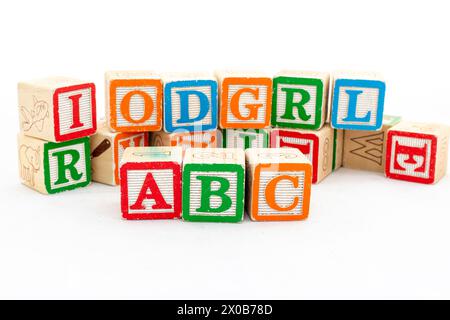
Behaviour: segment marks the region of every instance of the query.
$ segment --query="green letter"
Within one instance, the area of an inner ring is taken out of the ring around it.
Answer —
[[[295,120],[293,113],[293,108],[297,106],[298,114],[301,120],[306,121],[310,119],[312,115],[308,115],[305,110],[304,105],[310,101],[310,96],[309,92],[303,89],[297,88],[282,88],[281,90],[286,93],[286,107],[284,115],[281,116],[282,119]],[[294,94],[298,92],[301,96],[301,100],[298,102],[294,102]]]
[[[240,138],[244,140],[244,149],[246,149],[250,148],[253,141],[256,137],[256,135],[245,133],[247,132],[240,132],[239,135]]]
[[[207,212],[216,213],[223,212],[229,209],[232,204],[232,199],[224,193],[229,190],[230,186],[230,182],[226,178],[215,176],[197,176],[196,178],[201,181],[201,207],[195,210],[198,212]],[[216,196],[220,197],[222,201],[221,205],[217,208],[212,208],[210,202],[211,196]],[[217,182],[221,185],[218,190],[211,190],[212,182]]]
[[[79,180],[84,175],[78,172],[75,166],[77,162],[78,162],[80,158],[80,153],[76,150],[64,150],[62,151],[55,152],[51,155],[57,157],[58,171],[58,178],[54,185],[63,184],[69,182],[69,181],[66,175],[66,171],[69,171],[70,175],[73,180]],[[69,164],[65,164],[65,156],[68,155],[72,158]]]

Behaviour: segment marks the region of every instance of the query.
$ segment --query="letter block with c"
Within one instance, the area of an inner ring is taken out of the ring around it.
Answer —
[[[247,211],[251,219],[255,221],[278,221],[299,220],[306,219],[309,213],[310,197],[312,177],[312,168],[309,161],[298,149],[292,148],[254,148],[245,150],[247,165]]]

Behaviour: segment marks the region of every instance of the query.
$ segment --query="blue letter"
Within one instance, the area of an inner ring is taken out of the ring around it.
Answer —
[[[176,92],[180,98],[180,118],[175,122],[180,123],[189,123],[199,121],[203,119],[207,114],[210,108],[210,104],[207,96],[202,92],[194,90],[181,90]],[[198,97],[199,101],[199,115],[195,118],[191,119],[189,116],[189,108],[190,110],[189,101],[189,95],[194,95]]]
[[[345,90],[345,91],[349,96],[348,108],[347,113],[347,117],[342,119],[344,121],[369,122],[371,115],[371,111],[368,111],[366,115],[363,117],[357,117],[356,114],[357,103],[358,95],[364,92],[360,90]]]

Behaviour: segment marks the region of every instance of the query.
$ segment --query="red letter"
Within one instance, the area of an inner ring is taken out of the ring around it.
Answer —
[[[281,138],[280,140],[280,147],[289,147],[298,149],[301,152],[305,155],[306,155],[310,154],[311,150],[311,145],[310,143],[304,144],[294,144],[286,142],[284,142]]]
[[[82,94],[79,94],[75,95],[68,97],[72,102],[73,122],[69,129],[72,129],[82,127],[84,124],[80,122],[80,108],[79,101],[82,96]]]
[[[146,177],[138,197],[135,204],[131,205],[130,209],[135,210],[139,210],[146,209],[142,202],[146,199],[154,199],[155,203],[152,207],[152,209],[170,209],[173,207],[167,203],[163,197],[158,186],[157,185],[151,173],[148,173]],[[146,192],[150,189],[150,193]]]

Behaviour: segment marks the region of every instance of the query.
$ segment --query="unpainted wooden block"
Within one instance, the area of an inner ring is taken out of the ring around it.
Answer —
[[[318,72],[294,71],[282,71],[275,76],[273,81],[272,118],[271,122],[273,127],[318,130],[323,126],[327,118],[327,110],[330,73]]]
[[[272,102],[272,79],[263,74],[257,73],[233,72],[216,72],[219,82],[221,95],[220,122],[220,127],[224,129],[259,129],[268,128],[270,125]]]
[[[283,129],[275,129],[271,130],[271,140],[270,144],[271,148],[284,148],[282,147],[296,148],[309,159],[312,165],[312,182],[317,183],[321,181],[333,171],[339,168],[342,164],[343,140],[343,131],[334,129],[329,125],[325,125],[319,130],[305,130]]]
[[[242,149],[255,148],[269,148],[269,129],[222,129],[222,144],[224,148],[238,148]]]
[[[437,182],[446,174],[448,158],[448,146],[449,142],[450,128],[446,125],[430,123],[404,122],[402,121],[387,131],[387,140],[385,173],[388,178],[428,184],[432,184]]]
[[[127,132],[110,132],[105,122],[101,122],[99,126],[97,133],[90,138],[92,176],[92,180],[98,182],[110,185],[118,185],[120,180],[119,177],[119,166],[124,150],[129,147],[144,147],[149,145],[148,133],[144,132],[129,133]]]
[[[148,71],[109,71],[105,73],[105,81],[106,95],[105,99],[106,107],[105,109],[106,113],[107,125],[111,131],[126,132],[160,131],[162,127],[162,102],[163,90],[161,78],[158,74]]]
[[[344,135],[343,167],[354,169],[373,171],[382,173],[385,169],[386,149],[386,132],[395,125],[400,122],[401,118],[396,116],[391,116],[385,115],[383,118],[383,125],[381,131],[369,131],[345,130]]]
[[[181,148],[177,147],[130,147],[125,149],[120,168],[121,202],[122,215],[126,219],[132,220],[151,219],[170,219],[179,218],[181,214],[181,174],[182,152]]]
[[[246,150],[247,176],[247,187],[246,204],[247,212],[252,220],[257,221],[278,221],[299,220],[306,219],[309,213],[312,176],[312,167],[309,161],[298,149],[292,148],[254,148]]]
[[[186,150],[183,168],[183,219],[187,221],[212,222],[239,222],[243,220],[244,206],[245,180],[245,155],[243,149],[229,148],[213,148],[209,149],[197,148],[191,148]]]
[[[163,131],[157,132],[152,132],[150,135],[150,146],[176,146],[181,147],[183,151],[183,155],[186,150],[190,148],[215,148],[221,145],[221,133],[218,129],[213,131],[197,132],[187,132],[167,133]]]
[[[19,171],[20,177],[22,183],[31,188],[44,194],[52,194],[87,186],[91,181],[91,173],[89,153],[89,138],[86,137],[57,143],[43,140],[27,136],[23,134],[18,134]]]
[[[96,130],[96,93],[94,84],[70,78],[62,77],[51,77],[32,81],[20,82],[18,85],[18,94],[20,125],[20,129],[25,135],[53,142],[61,142],[84,137],[94,134]]]

